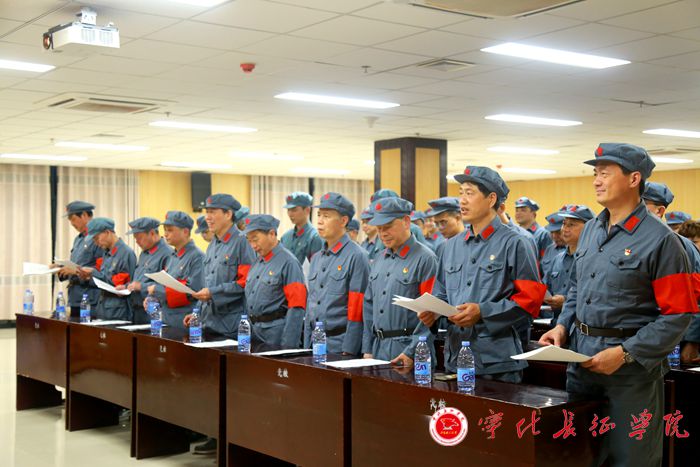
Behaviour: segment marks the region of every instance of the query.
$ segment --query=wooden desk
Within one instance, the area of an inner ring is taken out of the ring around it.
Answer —
[[[598,402],[569,403],[565,393],[554,389],[525,385],[517,385],[477,379],[475,396],[456,393],[456,382],[433,382],[432,387],[420,387],[413,382],[412,370],[404,374],[394,371],[378,371],[373,374],[352,378],[351,422],[352,426],[352,465],[372,466],[377,465],[414,465],[420,461],[431,465],[546,466],[589,466],[598,448],[597,441],[587,431]],[[429,432],[429,422],[435,410],[430,406],[433,401],[461,410],[468,419],[468,433],[461,443],[453,447],[444,447],[434,441]],[[494,439],[487,439],[489,435],[478,425],[479,419],[490,415],[489,408],[496,413],[503,413],[502,426],[496,430]],[[562,428],[564,420],[562,410],[573,411],[576,436],[565,439],[553,439],[553,434]],[[533,409],[540,419],[536,426],[541,433],[533,437],[531,431],[526,432],[520,440],[516,433],[516,424],[522,417],[529,423]]]
[[[133,405],[134,390],[133,377],[133,338],[131,333],[108,326],[95,326],[71,322],[70,327],[69,353],[70,357],[67,421],[67,428],[72,431],[118,424],[120,408],[132,409]]]
[[[39,313],[34,315],[16,314],[16,410],[23,410],[33,408],[60,405],[62,401],[61,391],[56,390],[54,386],[67,388],[68,323],[51,319],[48,313]]]
[[[136,334],[136,376],[137,402],[135,414],[136,426],[136,459],[189,451],[189,429],[219,440],[225,440],[224,397],[225,367],[221,348],[196,348],[184,344],[188,341],[185,331],[169,328],[164,328],[162,337],[154,337],[146,333]],[[220,442],[218,448],[219,466],[224,464],[226,451]],[[222,340],[221,336],[216,337],[205,333],[204,340]]]

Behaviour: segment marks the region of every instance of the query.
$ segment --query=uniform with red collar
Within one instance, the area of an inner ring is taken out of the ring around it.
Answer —
[[[538,224],[535,221],[530,227],[526,229],[535,239],[537,246],[538,260],[542,258],[548,246],[554,242],[547,231]],[[529,208],[533,211],[539,211],[539,206],[537,202],[526,197],[522,197],[516,200],[515,207],[518,208],[525,207]]]
[[[126,285],[130,282],[135,269],[136,257],[133,251],[120,237],[110,250],[103,250],[103,256],[97,260],[95,268],[92,272],[93,279],[97,279],[113,286]],[[102,290],[95,314],[96,319],[132,321],[133,315],[129,297],[113,294]],[[88,224],[88,238],[92,241],[93,236],[107,230],[114,232],[114,223],[111,219],[103,218],[94,218]]]
[[[361,351],[363,323],[362,310],[369,271],[369,260],[365,251],[345,234],[333,245],[324,244],[324,248],[312,258],[308,275],[309,289],[307,304],[307,313],[304,329],[304,346],[311,349],[311,335],[317,321],[323,321],[327,339],[327,353],[358,355]],[[322,209],[331,209],[351,219],[354,215],[354,207],[348,199],[337,193],[327,193],[321,199],[321,203],[316,207]]]
[[[283,234],[280,240],[283,246],[293,253],[302,266],[306,260],[310,261],[313,255],[322,248],[322,240],[313,226],[308,221],[304,226],[300,227],[296,226]],[[295,192],[287,196],[286,203],[282,208],[289,209],[296,207],[311,207],[313,199],[308,193],[300,192]]]
[[[246,301],[246,312],[252,325],[251,335],[252,340],[283,349],[297,349],[300,345],[307,299],[307,291],[301,266],[292,253],[279,243],[266,256],[257,258],[251,266],[245,291]],[[279,221],[270,215],[250,215],[245,220],[246,227],[245,234],[258,230],[267,232],[278,228]]]
[[[429,329],[418,320],[416,313],[392,304],[394,294],[409,298],[416,298],[426,292],[432,293],[437,263],[434,253],[426,246],[420,243],[412,234],[405,243],[394,252],[388,248],[378,255],[372,265],[364,298],[363,315],[364,322],[362,352],[366,354],[372,354],[375,359],[392,360],[401,354],[413,358],[420,335],[432,336]],[[402,199],[393,197],[378,200],[373,206],[374,216],[369,223],[373,225],[383,225],[395,219],[411,215],[412,203]]]
[[[140,253],[131,282],[140,282],[141,286],[140,292],[134,291],[129,295],[133,312],[133,322],[139,324],[145,324],[150,322],[150,318],[145,311],[143,307],[143,302],[148,294],[147,287],[156,283],[144,275],[157,272],[162,270],[172,249],[168,247],[162,236],[157,243],[151,248]],[[156,219],[148,217],[142,217],[128,223],[131,228],[126,235],[155,230],[157,233],[160,222]]]

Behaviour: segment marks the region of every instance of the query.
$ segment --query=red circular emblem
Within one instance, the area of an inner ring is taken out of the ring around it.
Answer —
[[[246,225],[250,224],[250,219],[248,218],[245,219],[245,223]]]
[[[381,204],[377,204],[375,208],[377,211],[380,210],[381,210],[382,206]]]
[[[324,199],[328,200],[330,198],[330,194],[326,194],[324,197]]]
[[[466,168],[464,171],[464,174],[469,175],[470,175],[471,171],[470,168]]]
[[[598,157],[603,155],[603,149],[602,147],[598,147],[596,151],[596,156],[598,156]]]
[[[429,426],[429,430],[432,437],[438,444],[445,446],[455,446],[462,442],[466,436],[468,431],[468,422],[466,417],[460,410],[450,407],[436,411],[431,418]]]

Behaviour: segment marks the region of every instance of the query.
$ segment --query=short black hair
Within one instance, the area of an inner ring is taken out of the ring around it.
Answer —
[[[639,196],[643,198],[644,190],[645,192],[646,181],[640,171],[641,180],[639,186]],[[622,166],[620,166],[623,174],[627,176],[633,173],[633,171],[631,171]]]
[[[80,217],[84,214],[87,214],[89,218],[90,217],[93,217],[93,211],[91,210],[87,210],[85,211],[75,212],[70,214],[68,217],[72,216],[73,215]]]
[[[497,211],[501,203],[501,201],[498,197],[498,193],[497,195],[494,191],[492,191],[487,188],[482,184],[478,182],[472,181],[468,181],[465,183],[470,183],[476,186],[479,190],[484,196],[485,197],[487,197],[492,193],[496,194],[497,198],[495,205],[491,207],[496,211]]]

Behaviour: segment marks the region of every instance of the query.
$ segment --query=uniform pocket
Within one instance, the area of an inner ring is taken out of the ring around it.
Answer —
[[[640,259],[635,255],[614,255],[609,258],[607,269],[607,285],[620,289],[636,289],[639,285],[639,271],[641,263]]]
[[[346,285],[347,271],[343,270],[341,271],[335,271],[331,273],[328,281],[327,282],[327,287],[328,293],[339,295],[346,293]]]
[[[461,273],[463,265],[461,264],[450,264],[446,265],[445,270],[445,286],[446,290],[457,290],[461,289],[461,279],[462,273]]]

